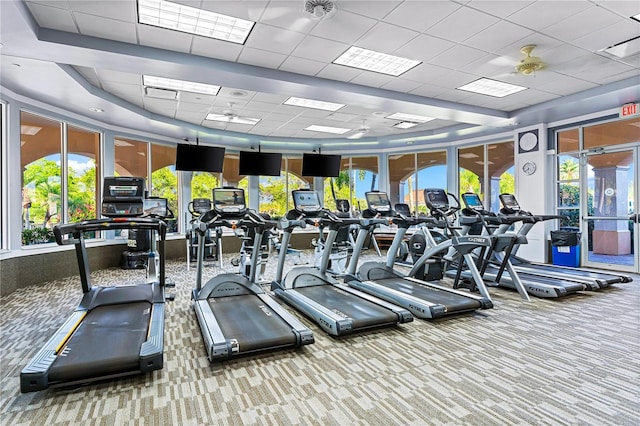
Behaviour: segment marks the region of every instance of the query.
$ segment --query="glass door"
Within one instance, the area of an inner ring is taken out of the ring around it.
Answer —
[[[639,272],[638,249],[638,225],[630,219],[630,215],[638,210],[638,158],[640,147],[621,149],[602,147],[597,151],[584,154],[582,181],[583,194],[581,198],[582,206],[582,229],[583,237],[582,262],[584,266],[634,272]]]

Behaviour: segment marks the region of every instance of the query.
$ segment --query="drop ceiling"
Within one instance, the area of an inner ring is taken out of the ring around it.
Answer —
[[[284,145],[293,150],[320,146],[330,150],[395,148],[409,141],[418,144],[507,131],[520,126],[561,119],[614,107],[640,99],[640,54],[620,59],[602,50],[640,35],[640,23],[630,17],[640,14],[640,1],[562,1],[335,1],[335,11],[320,20],[303,11],[304,1],[233,1],[187,0],[174,2],[256,22],[244,45],[217,40],[138,23],[136,0],[86,1],[25,1],[1,2],[1,87],[9,93],[33,99],[107,124],[179,140],[185,138],[229,146]],[[337,57],[353,46],[420,61],[419,65],[397,77],[334,64]],[[173,93],[143,87],[143,74],[221,86],[216,96],[180,91]],[[527,87],[521,92],[500,98],[466,92],[456,88],[483,77]],[[547,68],[528,76],[514,73],[516,63],[524,57],[519,48],[536,43],[535,55],[547,62]],[[334,112],[283,104],[291,96],[346,105]],[[401,121],[388,118],[393,113],[423,115],[434,119],[407,129],[395,127]],[[246,124],[205,120],[210,113],[258,119],[257,123]],[[311,125],[350,129],[342,136],[305,130]],[[346,139],[358,132],[365,134],[359,139]],[[104,111],[98,114],[88,111],[92,106]]]

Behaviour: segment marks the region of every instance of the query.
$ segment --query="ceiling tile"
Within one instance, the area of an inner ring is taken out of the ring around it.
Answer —
[[[395,51],[394,55],[416,60],[428,61],[435,56],[456,45],[455,43],[439,38],[424,34],[422,34],[407,43]]]
[[[232,98],[236,101],[241,102],[239,101],[246,102],[251,99],[255,96],[256,92],[247,90],[228,87],[221,87],[217,95],[218,98]],[[247,93],[243,96],[238,96],[237,91]]]
[[[168,50],[189,53],[191,48],[191,44],[193,39],[193,35],[182,32],[174,31],[143,24],[137,24],[137,31],[139,44],[152,47]]]
[[[51,7],[36,3],[27,3],[27,5],[39,26],[61,31],[77,33],[78,31],[73,19],[72,13],[68,10],[55,7]]]
[[[531,36],[533,32],[506,21],[501,21],[492,26],[465,40],[464,45],[480,49],[492,53],[497,53],[504,47],[513,44],[520,40],[524,40],[524,44],[526,44],[526,37]]]
[[[466,6],[476,9],[500,18],[504,18],[533,3],[533,1],[515,0],[511,1],[507,0],[499,0],[495,1],[487,0],[473,0],[466,4]]]
[[[292,56],[290,56],[281,64],[280,69],[286,71],[313,76],[319,72],[326,64],[322,62],[315,61],[303,58],[299,58]]]
[[[509,21],[537,31],[557,23],[582,11],[593,6],[593,4],[585,0],[578,0],[576,1],[556,1],[552,2],[544,1],[538,1],[514,13],[507,18]]]
[[[269,2],[268,0],[234,0],[230,1],[208,0],[203,0],[201,7],[206,10],[251,21],[258,21],[265,10]],[[279,2],[279,1],[275,2],[276,6]]]
[[[392,10],[403,2],[398,0],[390,1],[348,1],[339,0],[341,1],[337,4],[338,10],[347,10],[354,13],[372,18],[373,19],[380,19],[387,15]]]
[[[609,0],[605,1],[601,1],[598,6],[609,10],[618,14],[624,17],[629,17],[634,16],[640,13],[640,2],[636,1],[620,0]]]
[[[97,77],[96,69],[91,67],[77,66],[72,66],[76,71],[81,74],[81,76],[87,80],[88,82],[97,87],[101,87],[98,76]]]
[[[457,10],[430,28],[429,29],[429,34],[438,37],[457,42],[461,42],[479,32],[498,22],[498,18],[486,14],[469,8],[464,7]]]
[[[448,1],[431,1],[427,2],[417,1],[405,1],[386,16],[383,20],[390,23],[420,32],[424,32],[432,26],[461,7],[461,5]]]
[[[341,65],[329,64],[316,75],[319,77],[341,81],[349,81],[354,78],[359,74],[363,72],[362,70]]]
[[[364,71],[349,81],[352,83],[372,87],[380,87],[389,82],[394,80],[396,77],[374,72],[368,71]]]
[[[224,60],[234,62],[236,62],[243,48],[243,45],[199,36],[193,36],[193,40],[191,48],[191,53],[196,55]]]
[[[326,116],[326,120],[333,121],[342,122],[346,123],[358,118],[356,115],[348,114],[337,112],[333,113]]]
[[[87,0],[81,1],[69,0],[70,7],[74,11],[117,20],[133,23],[137,22],[137,1],[123,0],[95,1]]]
[[[304,34],[284,29],[261,24],[256,24],[253,29],[246,42],[245,46],[261,50],[285,54],[290,54],[304,38]]]
[[[399,92],[409,92],[414,89],[424,84],[423,83],[406,79],[400,78],[395,78],[381,86],[383,89],[396,91]]]
[[[270,3],[260,18],[261,23],[294,31],[306,33],[316,26],[320,20],[314,18],[303,10],[304,3],[298,0],[296,1],[275,1]]]
[[[431,83],[434,78],[439,78],[449,73],[451,70],[444,67],[440,67],[436,65],[425,63],[423,63],[401,75],[402,77],[410,80],[425,83]]]
[[[413,94],[425,97],[434,98],[439,98],[439,95],[447,91],[445,88],[428,84],[422,84],[422,85],[410,91],[411,94]]]
[[[161,99],[146,97],[146,95],[143,99],[145,109],[152,112],[172,117],[174,116],[178,102],[175,100]]]
[[[249,47],[244,47],[237,62],[269,68],[278,68],[287,56],[278,53],[270,52]]]
[[[311,32],[311,34],[317,36],[344,43],[352,44],[361,37],[376,24],[375,20],[358,15],[346,11],[341,12],[331,16],[327,19],[321,20]]]
[[[313,36],[307,36],[297,47],[292,54],[293,56],[324,62],[331,62],[347,50],[351,45]]]
[[[383,22],[379,22],[354,44],[360,47],[390,54],[403,45],[416,38],[420,33]]]
[[[209,106],[213,105],[216,100],[216,96],[203,94],[201,93],[196,93],[184,91],[179,91],[178,98],[181,104],[184,103],[188,103]]]
[[[178,109],[175,114],[174,118],[187,122],[197,124],[201,124],[206,116],[206,112],[195,112]]]
[[[595,52],[636,37],[640,36],[640,23],[627,19],[621,19],[613,25],[595,30],[582,37],[575,40],[571,43],[583,48]]]
[[[204,114],[209,112],[211,108],[210,104],[195,103],[183,101],[179,95],[179,100],[177,108],[178,111],[191,112],[196,112]]]
[[[85,14],[79,13],[74,13],[74,16],[81,33],[85,35],[130,43],[137,44],[136,29],[136,24]]]
[[[593,6],[583,11],[573,15],[563,20],[556,20],[554,24],[544,28],[542,32],[552,37],[558,38],[562,40],[569,41],[575,40],[599,29],[613,24],[619,21],[620,17],[613,13],[605,10],[596,6]]]
[[[283,95],[257,92],[253,98],[254,101],[269,104],[281,104],[289,98],[289,96]]]
[[[430,84],[447,88],[456,88],[477,79],[477,76],[464,72],[452,70],[452,71],[433,79]]]
[[[464,68],[465,65],[482,58],[488,58],[488,54],[484,51],[462,45],[457,45],[435,57],[429,62],[445,68],[454,69],[459,69]]]

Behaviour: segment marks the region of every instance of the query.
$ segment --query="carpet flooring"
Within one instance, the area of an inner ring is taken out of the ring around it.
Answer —
[[[412,323],[336,338],[324,334],[320,328],[298,313],[293,313],[314,331],[315,343],[299,349],[280,350],[209,364],[189,294],[196,276],[194,267],[187,271],[185,262],[169,262],[167,275],[176,285],[176,299],[166,305],[164,369],[145,375],[133,376],[67,389],[63,388],[20,394],[19,375],[23,367],[77,306],[81,295],[79,278],[73,277],[19,290],[0,300],[0,425],[17,425],[423,425],[640,425],[640,279],[596,292],[585,292],[562,299],[534,299],[533,303],[522,302],[516,291],[490,288],[496,308],[434,321],[416,320]],[[95,285],[138,283],[144,276],[142,272],[111,269],[91,273]],[[205,277],[214,276],[219,270],[211,264],[205,270]],[[271,278],[275,261],[272,257],[265,277]]]

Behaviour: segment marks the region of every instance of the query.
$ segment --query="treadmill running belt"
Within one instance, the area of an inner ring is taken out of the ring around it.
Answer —
[[[361,329],[386,324],[398,323],[398,318],[397,314],[388,309],[344,291],[330,285],[317,285],[319,286],[299,287],[295,290],[312,300],[336,313],[337,313],[353,319],[353,329]]]
[[[441,290],[423,285],[401,278],[387,278],[389,279],[375,280],[374,283],[384,286],[432,303],[446,306],[447,313],[461,312],[475,310],[482,307],[480,301],[444,290]]]
[[[208,300],[211,309],[218,322],[224,336],[228,339],[234,339],[238,341],[239,352],[246,353],[268,348],[273,348],[285,346],[291,346],[296,344],[296,337],[290,325],[285,321],[259,298],[254,295],[239,295]]]
[[[139,354],[142,343],[146,340],[151,310],[151,304],[146,302],[104,306],[96,308],[89,312],[68,341],[61,353],[50,367],[48,375],[50,383],[73,381],[135,371],[139,370]]]

